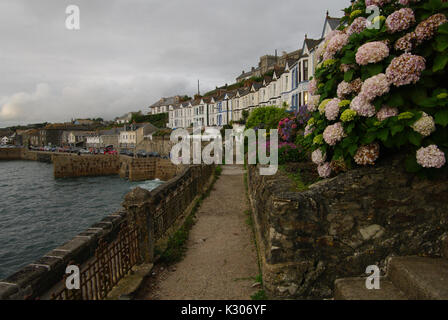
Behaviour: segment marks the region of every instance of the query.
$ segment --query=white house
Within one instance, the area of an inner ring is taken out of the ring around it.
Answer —
[[[5,136],[1,138],[1,144],[8,144],[10,141],[10,139],[6,136]]]

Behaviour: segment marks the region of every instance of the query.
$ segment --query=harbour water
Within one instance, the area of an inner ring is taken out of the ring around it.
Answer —
[[[53,168],[51,164],[29,161],[0,161],[0,280],[5,278],[24,266],[38,259],[45,254],[120,208],[125,194],[137,186],[150,190],[163,183],[157,180],[141,182],[130,182],[117,176],[76,178],[70,179],[54,179],[53,174]]]

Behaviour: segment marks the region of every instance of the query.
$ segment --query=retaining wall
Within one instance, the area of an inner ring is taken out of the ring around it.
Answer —
[[[294,183],[284,174],[280,172],[273,176],[259,176],[259,166],[249,166],[248,173],[249,194],[254,215],[265,288],[273,297],[304,299],[320,299],[333,297],[334,279],[356,276],[365,276],[366,266],[377,264],[385,275],[386,258],[392,255],[419,255],[441,257],[442,239],[448,235],[448,185],[447,174],[441,171],[437,179],[433,180],[421,179],[415,175],[404,172],[403,160],[394,159],[376,167],[357,169],[341,174],[334,178],[321,181],[311,186],[307,191],[297,192]]]

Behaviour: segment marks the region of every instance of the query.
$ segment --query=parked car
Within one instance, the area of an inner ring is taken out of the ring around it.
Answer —
[[[86,149],[81,149],[80,148],[79,153],[84,154],[90,154],[90,151]]]
[[[147,151],[142,150],[138,150],[140,151],[137,151],[136,155],[138,156],[136,157],[142,158],[146,158],[148,156],[146,152]]]

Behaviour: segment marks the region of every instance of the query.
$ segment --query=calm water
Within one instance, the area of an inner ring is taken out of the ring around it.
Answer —
[[[83,231],[90,226],[120,208],[125,194],[137,186],[151,190],[162,183],[159,181],[130,182],[117,176],[101,177],[91,177],[68,179],[53,179],[53,168],[51,164],[29,161],[0,161],[0,280],[5,278],[24,266],[38,259],[43,255]]]

